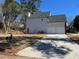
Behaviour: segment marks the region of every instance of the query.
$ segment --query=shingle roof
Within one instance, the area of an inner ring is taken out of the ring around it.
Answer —
[[[49,16],[48,18],[50,23],[53,22],[65,22],[66,20],[66,16],[64,15],[55,15],[53,16]]]
[[[48,21],[49,23],[56,22],[66,22],[66,16],[64,15],[50,15],[50,12],[34,12],[34,13],[30,15],[31,16],[27,18],[29,19],[30,18],[48,18],[49,20]]]
[[[39,17],[43,18],[41,17],[46,17],[50,16],[50,12],[33,12],[35,13],[31,14],[29,18],[41,18]]]

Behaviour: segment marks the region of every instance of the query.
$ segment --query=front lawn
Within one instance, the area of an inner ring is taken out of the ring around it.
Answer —
[[[66,35],[70,38],[76,39],[79,39],[79,34],[76,34],[70,33]]]

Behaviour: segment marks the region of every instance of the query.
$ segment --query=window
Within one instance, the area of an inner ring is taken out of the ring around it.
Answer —
[[[40,20],[43,21],[43,19]]]

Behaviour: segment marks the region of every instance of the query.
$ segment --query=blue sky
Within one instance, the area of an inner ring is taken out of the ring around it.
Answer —
[[[53,14],[51,15],[56,15],[65,14],[67,18],[68,21],[72,21],[73,20],[75,16],[79,14],[79,6],[78,8],[79,4],[79,0],[43,0],[42,4],[41,5],[40,10],[45,11],[49,11]]]
[[[76,15],[79,15],[79,0],[42,0],[42,1],[41,5],[39,9],[42,11],[49,11],[53,14],[51,15],[56,15],[65,14],[67,18],[68,22],[70,22],[74,19]],[[0,0],[0,4],[1,3],[5,0]],[[18,1],[20,0],[16,0]]]

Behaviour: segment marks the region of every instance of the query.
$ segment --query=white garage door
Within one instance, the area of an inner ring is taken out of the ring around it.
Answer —
[[[65,31],[64,27],[48,27],[47,29],[47,33],[52,33],[57,34],[61,34],[65,33]]]
[[[56,34],[57,33],[61,34],[65,33],[65,28],[63,27],[55,27]]]

